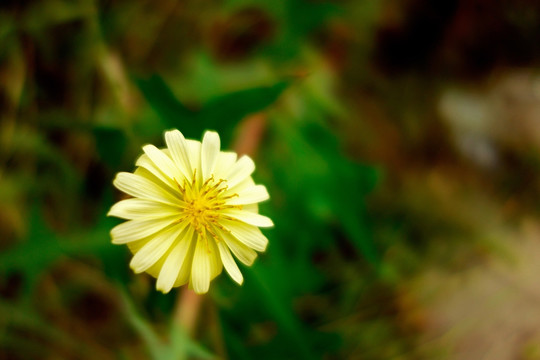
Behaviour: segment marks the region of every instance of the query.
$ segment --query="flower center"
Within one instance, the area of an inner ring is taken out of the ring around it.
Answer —
[[[190,183],[186,178],[182,186],[176,182],[182,196],[181,200],[182,214],[177,222],[188,221],[195,230],[202,238],[206,238],[206,232],[219,241],[212,227],[216,227],[226,231],[219,221],[221,219],[235,220],[229,216],[222,214],[222,210],[233,208],[242,208],[238,205],[227,205],[226,202],[239,194],[234,194],[225,196],[224,193],[229,189],[226,184],[226,180],[221,179],[216,181],[213,174],[203,183],[197,180],[196,172],[194,172],[193,179]]]
[[[189,203],[184,211],[188,216],[193,224],[197,227],[202,223],[208,220],[205,218],[211,213],[210,208],[204,198],[198,198],[193,200]]]

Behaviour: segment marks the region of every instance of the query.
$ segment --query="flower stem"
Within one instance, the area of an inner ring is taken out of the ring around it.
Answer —
[[[245,118],[239,125],[239,131],[233,147],[239,155],[246,154],[253,157],[257,152],[260,143],[264,134],[266,126],[266,116],[262,113],[258,113]],[[196,294],[195,292],[187,287],[184,287],[178,294],[174,316],[175,321],[186,331],[189,336],[193,337],[196,330],[197,323],[204,296]]]
[[[196,329],[196,324],[199,312],[203,298],[203,296],[197,294],[192,290],[187,287],[184,287],[178,296],[174,316],[176,322],[186,331],[188,335],[193,336]]]

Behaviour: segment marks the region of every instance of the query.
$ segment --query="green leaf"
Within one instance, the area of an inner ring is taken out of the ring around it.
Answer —
[[[223,142],[227,144],[230,142],[234,128],[241,120],[247,116],[264,110],[275,102],[283,92],[289,85],[289,81],[282,81],[270,86],[256,87],[238,91],[219,96],[206,103],[198,116],[206,128],[214,129],[219,131]]]
[[[180,123],[182,126],[182,131],[186,137],[199,137],[200,133],[199,128],[196,123],[196,114],[185,106],[182,102],[178,100],[170,88],[159,75],[154,75],[147,79],[139,78],[135,79],[136,83],[149,104],[156,112],[162,121],[162,127],[171,128],[180,128]],[[161,127],[160,131],[164,131]]]
[[[255,87],[229,93],[215,97],[205,103],[200,111],[192,111],[177,99],[170,88],[161,77],[155,75],[148,79],[137,79],[137,83],[141,91],[149,103],[159,116],[163,123],[154,125],[156,132],[163,131],[163,127],[180,129],[186,138],[200,138],[205,129],[217,130],[220,134],[222,142],[226,146],[230,143],[234,129],[239,122],[248,115],[262,111],[274,103],[288,86],[289,81],[282,81],[272,85]]]

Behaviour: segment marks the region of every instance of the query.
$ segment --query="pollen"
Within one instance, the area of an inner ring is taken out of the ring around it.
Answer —
[[[224,230],[220,223],[221,219],[237,220],[223,214],[222,211],[226,209],[242,209],[242,205],[227,205],[225,201],[239,195],[235,193],[231,195],[225,196],[224,195],[228,188],[227,181],[223,179],[216,180],[213,174],[206,181],[198,183],[196,171],[195,171],[191,181],[185,180],[181,186],[175,178],[175,181],[182,195],[181,202],[182,212],[178,222],[188,221],[199,235],[199,239],[206,240],[207,236],[211,236],[215,241],[221,241],[213,229],[217,227]]]

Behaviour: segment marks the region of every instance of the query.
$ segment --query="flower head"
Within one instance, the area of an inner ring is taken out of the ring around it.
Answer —
[[[220,140],[217,133],[209,131],[205,133],[202,143],[194,140],[186,140],[179,130],[165,132],[166,149],[159,149],[152,145],[143,146],[144,154],[140,156],[136,163],[137,168],[134,173],[119,172],[113,183],[118,189],[133,197],[115,204],[109,211],[109,215],[129,220],[111,229],[113,244],[126,244],[134,255],[129,265],[136,273],[147,272],[157,278],[156,288],[166,294],[174,287],[188,283],[198,293],[207,293],[210,281],[220,274],[224,267],[233,280],[242,285],[243,277],[231,253],[244,264],[251,265],[257,256],[257,252],[265,251],[268,240],[257,227],[270,227],[274,225],[269,218],[258,214],[258,203],[269,198],[266,188],[261,185],[255,185],[251,175],[255,168],[253,161],[246,155],[238,159],[236,153],[220,151]]]

